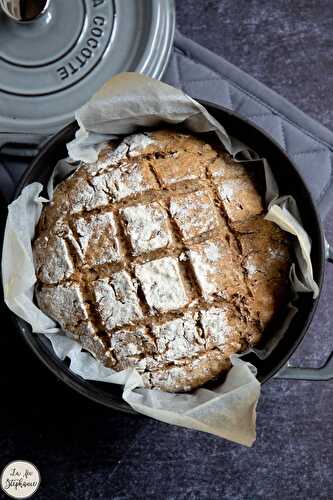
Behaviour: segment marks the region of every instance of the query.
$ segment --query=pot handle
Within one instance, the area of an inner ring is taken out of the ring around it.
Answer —
[[[325,364],[319,368],[308,368],[296,367],[285,365],[273,378],[284,379],[307,380],[316,381],[327,381],[333,379],[333,352],[332,352]]]
[[[41,148],[48,138],[48,136],[43,135],[39,134],[17,133],[12,133],[0,132],[0,152],[5,155],[13,157],[26,158],[32,158],[36,156]]]
[[[332,352],[323,366],[319,368],[306,368],[289,366],[288,364],[283,367],[275,376],[275,378],[282,379],[308,380],[315,381],[327,381],[333,379],[333,352]],[[333,263],[333,250],[326,242],[326,259],[329,263]]]

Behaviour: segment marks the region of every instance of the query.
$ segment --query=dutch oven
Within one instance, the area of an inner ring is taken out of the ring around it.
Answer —
[[[292,162],[276,142],[262,130],[237,114],[220,106],[200,100],[199,102],[224,126],[229,135],[236,137],[268,160],[279,186],[280,195],[292,194],[301,209],[303,224],[312,241],[312,260],[314,277],[321,292],[323,281],[326,261],[333,262],[333,255],[326,242],[319,214],[304,182]],[[263,384],[275,375],[284,378],[295,378],[315,380],[327,380],[333,377],[333,360],[332,355],[323,368],[317,370],[313,369],[284,367],[306,333],[316,310],[320,294],[314,301],[311,293],[304,293],[299,295],[297,302],[298,311],[282,339],[266,359],[260,359],[252,352],[242,358],[256,366],[258,380]],[[85,396],[114,409],[130,412],[135,412],[121,399],[122,387],[116,385],[85,380],[70,371],[66,362],[59,359],[54,353],[50,343],[45,336],[32,333],[31,327],[25,321],[13,314],[13,320],[20,333],[32,350],[53,373],[66,384]],[[71,123],[50,139],[44,146],[26,171],[17,188],[15,198],[19,196],[23,188],[36,180],[45,186],[58,160],[67,156],[66,144],[72,140],[78,127],[77,123]]]

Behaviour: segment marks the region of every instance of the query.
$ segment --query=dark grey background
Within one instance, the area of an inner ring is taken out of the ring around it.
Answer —
[[[248,449],[202,433],[173,427],[145,418],[116,413],[85,400],[67,388],[44,369],[18,337],[4,318],[0,346],[1,352],[7,353],[2,358],[0,383],[1,405],[0,422],[0,467],[12,459],[24,458],[35,463],[41,471],[42,485],[35,499],[164,499],[168,500],[207,499],[258,500],[333,499],[333,430],[333,382],[320,383],[272,380],[264,386],[258,409],[258,437],[253,449]],[[178,26],[182,32],[258,78],[333,130],[333,0],[177,0]],[[318,311],[308,334],[293,358],[293,362],[316,366],[320,365],[333,347],[331,312],[333,300],[333,266],[328,272]],[[333,242],[333,210],[325,222],[328,238]]]
[[[178,25],[182,33],[220,55],[269,86],[328,127],[333,129],[333,4],[332,0],[176,0]]]

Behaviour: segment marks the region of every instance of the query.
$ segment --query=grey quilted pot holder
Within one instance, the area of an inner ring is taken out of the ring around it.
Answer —
[[[323,218],[326,216],[333,201],[332,159],[333,153],[333,133],[305,114],[285,99],[230,63],[199,45],[184,37],[178,31],[175,38],[173,54],[164,78],[167,82],[179,87],[185,92],[195,98],[201,98],[223,106],[237,112],[263,129],[279,143],[293,161],[309,188]],[[288,378],[314,380],[329,380],[333,373],[333,357],[331,353],[322,368],[302,368],[285,366],[278,374],[277,378]],[[323,349],[323,340],[320,336],[314,343],[316,348],[312,349],[311,358],[317,359]],[[325,345],[330,345],[326,340]]]
[[[165,81],[180,88],[185,92],[195,98],[201,98],[223,106],[239,113],[263,129],[279,143],[293,161],[307,184],[319,208],[323,219],[327,213],[333,200],[332,155],[333,157],[333,133],[305,114],[285,99],[227,61],[183,36],[178,32],[175,37],[174,51],[164,78]]]

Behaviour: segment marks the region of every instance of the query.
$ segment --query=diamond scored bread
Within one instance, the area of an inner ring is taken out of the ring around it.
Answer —
[[[57,186],[52,202],[43,209],[33,246],[37,279],[36,296],[41,309],[60,324],[66,334],[77,340],[103,364],[118,371],[132,366],[141,373],[146,386],[172,392],[190,391],[218,376],[230,367],[230,355],[241,351],[258,342],[264,330],[287,301],[290,260],[289,242],[286,234],[271,222],[264,220],[265,211],[258,187],[258,175],[233,160],[218,146],[213,146],[196,137],[170,129],[131,135],[117,145],[112,143],[105,146],[95,164],[83,165],[72,175]]]

